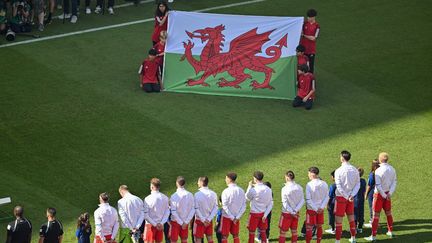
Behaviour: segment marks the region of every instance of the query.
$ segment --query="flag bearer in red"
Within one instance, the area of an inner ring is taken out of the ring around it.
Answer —
[[[309,57],[310,72],[314,73],[314,63],[316,52],[316,39],[318,38],[320,30],[320,26],[319,25],[316,21],[317,11],[313,9],[311,9],[307,11],[307,21],[304,23],[303,28],[302,37],[299,43],[305,47],[305,54]]]
[[[294,99],[292,105],[293,103],[293,107],[298,107],[304,105],[304,106],[306,110],[310,110],[312,108],[315,96],[315,79],[313,74],[312,73],[308,73],[308,66],[304,64],[299,67],[298,72],[298,85],[297,95]]]
[[[160,60],[156,58],[157,53],[155,49],[150,49],[149,52],[148,56],[143,62],[139,69],[138,74],[142,75],[141,76],[141,82],[140,86],[144,91],[148,93],[153,92],[160,92],[161,87],[159,83],[160,80],[159,73]]]

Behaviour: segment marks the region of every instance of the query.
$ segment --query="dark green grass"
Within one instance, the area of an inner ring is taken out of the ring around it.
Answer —
[[[162,190],[169,195],[175,190],[174,182],[177,175],[186,175],[190,191],[195,191],[195,179],[201,175],[210,175],[210,186],[220,193],[224,187],[224,174],[231,170],[238,172],[240,185],[245,188],[253,170],[261,169],[274,186],[275,206],[271,239],[276,239],[283,173],[292,168],[303,186],[307,181],[307,167],[314,165],[320,166],[323,179],[330,183],[328,174],[338,166],[338,154],[343,148],[353,151],[353,164],[366,168],[379,151],[390,152],[392,163],[398,171],[398,188],[393,200],[396,238],[392,242],[432,242],[432,214],[428,208],[432,205],[428,195],[432,175],[429,168],[432,139],[431,84],[429,80],[431,23],[427,17],[428,1],[384,1],[380,2],[368,1],[297,1],[275,0],[261,3],[215,11],[221,13],[293,16],[302,15],[310,6],[318,9],[322,32],[318,45],[317,67],[318,97],[314,110],[292,109],[288,101],[164,93],[156,95],[148,95],[139,90],[136,72],[149,46],[152,23],[142,24],[9,48],[0,49],[1,64],[0,99],[0,197],[11,196],[15,204],[23,204],[36,229],[44,222],[44,208],[55,205],[66,228],[65,242],[74,242],[74,220],[83,211],[93,212],[97,205],[97,194],[103,191],[111,192],[113,205],[118,198],[116,190],[120,184],[127,184],[135,194],[143,197],[149,193],[148,180],[155,175],[163,180]],[[117,16],[82,16],[77,25],[53,23],[43,35],[47,35],[152,17],[153,5],[145,4],[137,8],[132,7],[116,10]],[[226,4],[232,1],[175,1],[177,9],[197,9]],[[242,243],[246,240],[245,218],[242,222]],[[5,226],[1,223],[0,242],[5,240]],[[334,238],[325,234],[326,242],[332,242]],[[383,227],[379,238],[385,240]],[[11,205],[0,209],[10,211]]]

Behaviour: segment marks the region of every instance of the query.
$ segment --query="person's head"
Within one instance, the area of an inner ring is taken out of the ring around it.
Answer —
[[[77,224],[77,228],[80,228],[82,226],[87,229],[87,228],[91,227],[90,224],[89,220],[90,216],[89,218],[89,214],[90,213],[86,212],[82,214],[78,217]]]
[[[371,172],[375,172],[376,169],[380,167],[380,165],[378,159],[374,159],[372,162],[371,167]]]
[[[150,190],[153,191],[159,191],[161,184],[161,183],[160,179],[156,178],[152,178],[150,182]]]
[[[259,171],[255,171],[253,174],[254,181],[255,183],[262,182],[262,181],[264,177],[264,176],[263,172]]]
[[[161,31],[160,34],[159,39],[161,43],[165,43],[167,38],[167,31]]]
[[[205,187],[209,186],[208,185],[209,180],[207,176],[201,176],[203,177],[199,177],[198,180],[197,184],[199,188]]]
[[[47,208],[46,213],[46,215],[49,220],[54,219],[55,219],[56,215],[56,209],[51,207],[49,208]]]
[[[287,182],[294,181],[295,177],[295,175],[293,171],[290,170],[286,172],[285,175],[285,181]]]
[[[378,158],[380,163],[388,163],[389,157],[388,153],[384,152],[382,152],[379,154],[379,158]]]
[[[17,218],[22,218],[23,216],[24,211],[23,207],[18,205],[19,206],[15,206],[14,211],[14,216]]]
[[[340,155],[340,160],[343,164],[343,162],[347,162],[351,159],[351,155],[350,152],[349,152],[345,150],[343,150]]]
[[[308,176],[310,180],[317,179],[319,178],[319,169],[316,167],[310,167],[308,170]]]
[[[100,194],[99,197],[99,201],[101,204],[106,203],[110,202],[109,201],[109,196],[107,192],[104,192]]]
[[[335,170],[334,170],[330,173],[332,181],[335,181]]]
[[[155,15],[159,17],[164,16],[167,11],[169,11],[169,7],[168,7],[167,3],[163,2],[159,2],[161,3],[158,3]]]
[[[362,167],[358,167],[359,176],[362,177],[364,174],[364,169]]]
[[[303,45],[298,45],[296,48],[296,52],[298,57],[299,56],[303,55],[305,51],[305,47]]]
[[[122,196],[120,197],[124,197],[128,192],[129,194],[129,190],[127,186],[127,185],[121,185],[119,188],[119,194]]]
[[[298,67],[298,74],[304,74],[308,72],[309,70],[309,69],[308,65],[304,64],[300,65]]]
[[[237,174],[234,172],[231,172],[227,173],[225,180],[226,182],[226,184],[235,183],[235,182],[237,178]]]
[[[309,9],[306,14],[307,16],[307,21],[310,22],[315,22],[315,19],[317,15],[317,11],[314,9]]]
[[[157,52],[156,50],[152,48],[152,49],[149,50],[148,55],[148,59],[152,61],[156,58]]]
[[[176,184],[177,188],[182,188],[184,187],[186,182],[184,177],[182,176],[178,176],[176,180]]]

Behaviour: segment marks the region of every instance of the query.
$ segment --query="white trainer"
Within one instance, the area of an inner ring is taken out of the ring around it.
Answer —
[[[356,239],[354,238],[350,238],[349,241],[351,243],[356,243]]]
[[[376,241],[376,238],[375,237],[371,235],[371,236],[363,238],[367,241],[374,242]]]
[[[394,236],[393,232],[389,231],[385,234],[390,238],[393,238]]]
[[[65,19],[70,19],[72,15],[70,14],[62,14],[58,16],[58,19],[62,20]]]
[[[334,230],[330,228],[330,229],[325,230],[325,232],[333,235],[335,234],[335,231]]]
[[[111,15],[115,14],[114,13],[114,11],[112,7],[109,7],[108,9],[108,13]]]
[[[364,224],[364,228],[372,228],[372,224],[370,223],[366,223],[368,224]]]
[[[100,14],[102,10],[100,6],[96,6],[95,11],[94,11],[96,14]]]
[[[77,16],[73,15],[71,18],[70,22],[74,24],[76,23],[78,19]]]
[[[86,9],[86,14],[91,14],[91,10],[88,6]]]

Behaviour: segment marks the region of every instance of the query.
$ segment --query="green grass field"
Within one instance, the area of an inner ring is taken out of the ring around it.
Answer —
[[[11,196],[14,204],[0,207],[2,211],[10,212],[15,204],[23,205],[34,226],[34,243],[40,225],[45,222],[44,211],[47,206],[57,207],[59,219],[65,224],[65,242],[74,242],[75,219],[83,212],[96,210],[99,192],[108,191],[112,196],[112,205],[120,198],[116,190],[120,184],[127,184],[135,194],[141,197],[148,195],[150,177],[161,177],[162,191],[168,195],[174,192],[176,175],[185,175],[189,191],[196,191],[195,181],[198,176],[209,175],[211,186],[219,195],[224,188],[224,176],[227,171],[236,171],[239,175],[239,184],[245,189],[254,169],[264,171],[266,180],[272,182],[275,195],[271,239],[276,242],[278,234],[277,224],[281,207],[280,196],[284,172],[289,169],[294,170],[301,185],[307,184],[307,168],[314,165],[320,168],[323,179],[330,183],[329,173],[339,166],[338,154],[343,148],[353,152],[353,164],[367,168],[380,151],[389,151],[392,164],[398,172],[398,188],[393,198],[396,239],[388,240],[384,235],[386,230],[383,224],[379,231],[379,240],[393,242],[432,242],[432,204],[429,197],[432,173],[429,166],[432,155],[432,84],[430,80],[432,23],[429,16],[430,2],[426,0],[412,1],[393,0],[373,1],[334,1],[267,0],[263,2],[212,11],[218,13],[287,16],[302,16],[308,8],[316,7],[321,28],[316,65],[318,95],[316,106],[310,111],[291,108],[289,101],[169,93],[145,94],[139,88],[136,72],[150,45],[151,22],[0,49],[0,197]],[[149,3],[138,6],[116,9],[116,16],[81,15],[76,25],[55,20],[42,34],[46,36],[153,17],[154,4]],[[174,9],[193,10],[239,2],[243,0],[175,0]],[[242,221],[241,240],[246,243],[247,236],[245,216]],[[6,222],[0,224],[0,241],[5,242]],[[323,242],[334,242],[334,237],[325,233]],[[370,235],[368,228],[360,237]],[[0,45],[7,43],[0,39]]]

